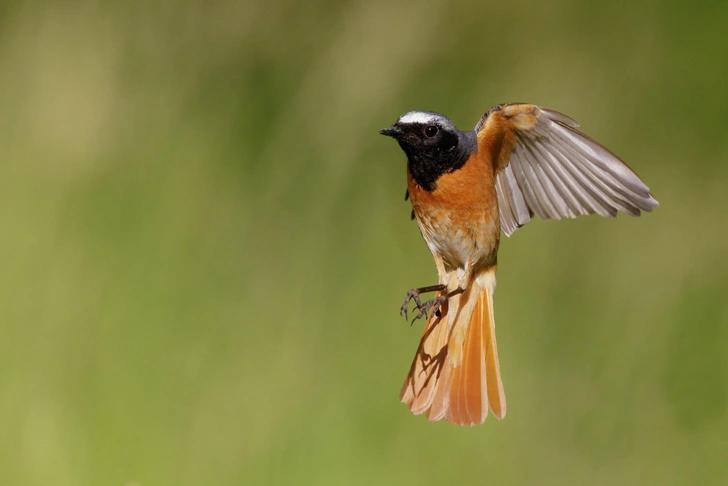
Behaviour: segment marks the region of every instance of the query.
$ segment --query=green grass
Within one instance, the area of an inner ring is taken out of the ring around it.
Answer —
[[[684,7],[642,1],[628,6],[570,1],[470,5],[453,2],[152,3],[6,3],[0,14],[0,485],[466,484],[724,484],[728,479],[728,260],[728,169],[725,4]],[[509,408],[507,419],[467,429],[412,416],[396,397],[420,338],[421,324],[410,327],[396,313],[407,288],[433,283],[435,267],[404,202],[405,170],[402,151],[376,132],[412,108],[446,112],[462,128],[473,126],[487,108],[502,101],[528,101],[562,111],[582,122],[582,129],[615,151],[645,179],[662,206],[644,217],[531,223],[502,242],[495,302],[500,356]]]

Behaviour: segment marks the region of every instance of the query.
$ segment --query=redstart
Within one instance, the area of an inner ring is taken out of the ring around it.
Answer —
[[[414,414],[426,413],[428,420],[444,420],[461,425],[482,424],[490,411],[500,420],[506,415],[506,401],[498,360],[493,309],[497,255],[501,231],[508,237],[529,221],[534,214],[543,219],[559,219],[591,214],[613,217],[620,211],[636,216],[659,206],[648,187],[625,163],[603,146],[576,129],[579,125],[567,115],[530,104],[509,103],[495,106],[486,112],[472,131],[460,131],[445,115],[424,111],[412,111],[400,117],[396,124],[379,132],[397,140],[407,157],[407,191],[419,229],[434,258],[439,278],[439,284],[410,290],[401,309],[406,318],[409,302],[413,299],[418,312],[415,318],[425,317],[427,321],[422,339],[399,396]],[[421,302],[420,293],[437,292],[433,299]]]

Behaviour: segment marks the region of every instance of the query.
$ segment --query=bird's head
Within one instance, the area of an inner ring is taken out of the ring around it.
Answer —
[[[463,132],[457,129],[452,121],[447,117],[438,113],[426,111],[411,111],[401,116],[393,126],[382,130],[378,133],[395,138],[408,157],[408,167],[413,176],[420,186],[430,191],[434,189],[435,182],[440,175],[455,170],[463,165],[469,156],[477,147],[474,131]]]

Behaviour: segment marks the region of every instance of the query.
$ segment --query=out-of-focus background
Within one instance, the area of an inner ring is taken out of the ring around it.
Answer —
[[[116,485],[661,484],[728,484],[728,73],[728,3],[527,1],[493,3],[353,1],[9,2],[0,7],[0,485]],[[397,396],[421,334],[421,321],[411,327],[397,313],[407,288],[434,283],[436,269],[404,202],[405,159],[397,144],[376,133],[410,109],[446,112],[461,128],[472,127],[487,108],[504,101],[527,101],[560,110],[581,122],[583,130],[615,151],[645,179],[662,206],[644,217],[531,223],[501,244],[496,314],[500,355],[509,408],[506,419],[467,429],[412,416]]]

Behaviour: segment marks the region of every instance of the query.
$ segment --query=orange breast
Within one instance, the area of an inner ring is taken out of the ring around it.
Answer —
[[[437,180],[435,189],[431,192],[426,191],[418,186],[410,174],[408,174],[408,185],[410,196],[418,223],[430,250],[442,257],[446,264],[452,268],[463,267],[468,261],[488,265],[495,262],[500,230],[493,169],[489,155],[484,156],[475,152],[461,168],[443,175]]]

